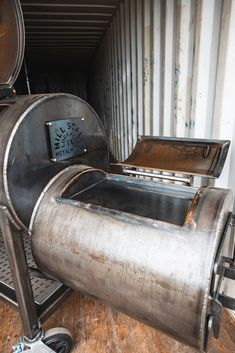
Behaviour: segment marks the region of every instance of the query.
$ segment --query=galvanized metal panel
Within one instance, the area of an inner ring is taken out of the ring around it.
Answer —
[[[175,14],[175,3],[170,0],[165,1],[165,9],[163,9],[165,15],[164,20],[162,31],[164,35],[163,41],[163,51],[164,49],[163,57],[161,65],[163,66],[163,85],[161,89],[163,93],[162,101],[163,103],[163,110],[160,121],[160,135],[170,136],[173,135],[173,129],[174,107],[174,78],[175,66],[174,62],[175,58],[175,21],[176,23]]]
[[[181,0],[183,1],[177,2],[176,11],[176,19],[175,52],[175,74],[174,109],[174,136],[188,136],[189,126],[190,99],[192,76],[193,54],[193,40],[194,32],[195,10],[195,2],[193,1]]]

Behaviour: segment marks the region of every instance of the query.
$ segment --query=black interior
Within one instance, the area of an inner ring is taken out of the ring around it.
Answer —
[[[94,0],[42,0],[38,1],[24,0],[20,0],[24,18],[25,32],[25,63],[22,67],[21,72],[15,84],[15,87],[18,95],[27,94],[28,90],[26,82],[26,70],[28,75],[31,94],[42,93],[52,93],[61,92],[74,94],[92,103],[90,97],[90,83],[93,77],[93,68],[97,63],[95,57],[96,52],[100,45],[104,36],[112,21],[120,4],[121,0],[104,0],[100,1]]]
[[[97,172],[89,172],[82,175],[81,179],[78,179],[68,191],[62,196],[75,200],[109,209],[136,215],[156,220],[162,221],[181,226],[183,225],[189,208],[191,204],[193,195],[192,194],[178,195],[169,188],[160,186],[163,184],[144,182],[135,178],[109,175],[105,177],[105,174]]]

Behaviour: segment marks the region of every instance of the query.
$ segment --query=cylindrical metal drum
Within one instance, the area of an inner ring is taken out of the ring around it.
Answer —
[[[70,167],[61,172],[49,183],[36,204],[31,221],[32,246],[35,259],[40,269],[48,275],[61,281],[72,288],[88,294],[143,322],[159,329],[179,340],[200,350],[205,348],[209,318],[208,307],[214,262],[228,215],[229,208],[231,204],[231,191],[209,187],[196,191],[195,189],[172,186],[165,187],[162,183],[151,182],[129,177],[108,175],[102,171],[79,165]],[[179,217],[174,218],[169,215],[173,210],[169,208],[163,215],[164,204],[168,202],[173,208],[174,213],[186,211],[183,222]],[[148,206],[153,210],[151,217],[143,214],[140,203],[150,199]],[[123,211],[125,201],[129,206],[129,211]],[[162,220],[154,219],[154,209],[158,215]],[[140,196],[127,197],[132,191]],[[185,206],[190,198],[190,208]],[[121,201],[120,193],[122,193],[124,202]],[[115,205],[115,198],[120,200]],[[178,199],[172,203],[173,198]]]
[[[96,113],[86,102],[79,98],[68,94],[46,94],[17,97],[9,105],[7,100],[2,100],[1,105],[3,109],[0,115],[0,138],[1,142],[0,149],[0,202],[8,207],[15,219],[21,227],[27,229],[33,208],[43,189],[52,177],[67,166],[76,163],[88,163],[93,166],[107,169],[108,163],[108,156],[107,141],[103,126]]]

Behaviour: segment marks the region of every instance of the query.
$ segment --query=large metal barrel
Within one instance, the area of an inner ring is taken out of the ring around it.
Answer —
[[[163,331],[177,339],[202,351],[205,347],[208,334],[208,324],[209,314],[208,307],[214,263],[225,225],[231,203],[231,191],[210,187],[196,191],[195,189],[169,186],[165,189],[162,183],[151,182],[124,176],[111,176],[102,171],[79,165],[70,167],[61,172],[49,183],[36,204],[31,221],[32,245],[34,257],[39,267],[43,272],[77,290],[88,294],[143,322]],[[135,203],[145,199],[147,192],[151,192],[151,200],[159,194],[159,203],[149,204],[149,208],[156,209],[163,206],[170,192],[172,200],[178,194],[177,202],[171,204],[172,210],[165,208],[165,215],[159,210],[162,220],[150,218],[141,214],[141,205]],[[123,205],[120,201],[115,210],[115,195],[120,200],[118,184],[122,185],[123,197],[131,191],[140,189],[142,197],[125,198],[130,212],[123,212]],[[182,223],[180,218],[170,218],[167,212],[184,212],[183,199],[187,200],[187,192],[190,199],[195,194]],[[95,190],[103,196],[99,199]],[[102,192],[103,181],[107,183]],[[113,205],[112,209],[107,206],[109,202]],[[112,191],[112,183],[117,186]],[[92,195],[92,184],[95,188]]]
[[[0,202],[8,207],[18,224],[27,229],[33,208],[40,194],[51,178],[67,166],[76,163],[85,163],[106,169],[108,165],[108,156],[107,141],[104,129],[100,119],[88,103],[73,95],[59,93],[16,97],[15,101],[8,105],[8,100],[3,100],[0,105],[4,108],[0,115]]]

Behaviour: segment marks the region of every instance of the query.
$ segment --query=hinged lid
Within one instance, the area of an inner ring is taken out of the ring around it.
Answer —
[[[4,89],[12,87],[19,73],[21,67],[24,54],[24,46],[25,42],[24,25],[23,17],[19,1],[17,0],[0,0],[0,89]]]
[[[126,167],[130,167],[150,169],[169,172],[192,175],[205,176],[203,177],[215,178],[219,177],[222,171],[230,144],[230,141],[197,139],[192,139],[164,137],[141,136],[139,137],[135,147],[128,159],[123,162],[117,164]]]

